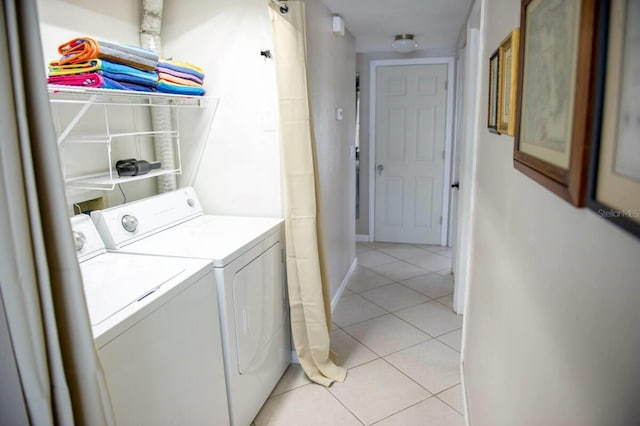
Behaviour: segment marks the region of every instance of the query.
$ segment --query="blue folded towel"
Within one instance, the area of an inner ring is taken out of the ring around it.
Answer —
[[[122,82],[125,82],[154,87],[157,83],[158,77],[156,72],[149,71],[145,71],[132,67],[126,65],[120,64],[105,60],[101,60],[100,68],[98,72],[105,77]]]
[[[160,80],[155,88],[158,92],[187,95],[200,96],[205,95],[205,91],[202,87],[173,84],[163,80]]]
[[[118,81],[102,75],[103,83],[102,88],[110,89],[125,90],[129,90],[147,92],[153,92],[153,88],[147,85],[141,85],[133,83],[125,82]]]
[[[107,78],[122,83],[129,83],[152,88],[156,87],[157,81],[152,81],[145,78],[141,78],[133,75],[120,73],[113,73],[102,70],[98,71],[98,72],[103,78]]]

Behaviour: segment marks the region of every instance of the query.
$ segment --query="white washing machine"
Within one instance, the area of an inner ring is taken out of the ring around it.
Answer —
[[[70,218],[84,286],[86,301],[94,338],[105,373],[117,423],[121,425],[229,425],[229,420],[216,292],[211,285],[213,279],[210,260],[167,258],[108,252],[89,216],[80,215]]]
[[[283,222],[282,218],[265,218],[205,215],[193,188],[184,188],[173,192],[163,194],[109,209],[93,212],[92,217],[108,248],[122,252],[205,259],[213,262],[213,268],[218,295],[231,423],[237,426],[249,426],[288,366],[290,357],[288,306],[284,280]]]

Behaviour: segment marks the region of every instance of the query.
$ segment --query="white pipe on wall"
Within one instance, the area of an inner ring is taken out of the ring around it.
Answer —
[[[162,54],[162,48],[160,35],[161,31],[163,4],[163,0],[142,0],[143,9],[142,20],[140,30],[140,39],[141,47],[155,51],[160,57]],[[162,169],[176,170],[175,159],[174,142],[171,137],[160,134],[154,137],[154,145],[156,160],[161,161]],[[151,112],[152,126],[154,131],[164,131],[169,133],[172,127],[171,112],[169,106],[165,107],[155,107],[151,108]],[[177,189],[177,180],[175,174],[169,174],[157,177],[157,187],[158,193],[168,192]]]

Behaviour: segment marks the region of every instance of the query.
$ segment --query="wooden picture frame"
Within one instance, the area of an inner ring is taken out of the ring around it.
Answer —
[[[540,184],[576,207],[584,207],[586,200],[586,179],[591,127],[590,123],[593,107],[594,44],[597,0],[522,0],[521,13],[519,60],[520,66],[518,85],[518,118],[515,129],[514,152],[514,167]]]
[[[602,217],[634,235],[640,239],[640,146],[637,142],[640,134],[640,87],[637,83],[637,77],[640,73],[640,46],[636,41],[640,35],[640,29],[637,24],[640,19],[640,3],[636,1],[614,0],[602,0],[602,10],[599,14],[602,18],[599,28],[596,103],[589,182],[588,207]]]
[[[499,74],[498,103],[498,108],[497,129],[499,133],[513,136],[515,133],[516,109],[516,99],[518,80],[518,68],[519,28],[516,28],[503,40],[499,48],[499,63],[500,67]]]
[[[494,133],[498,133],[497,127],[498,121],[498,93],[499,81],[500,63],[499,48],[490,56],[489,63],[489,91],[488,95],[487,120],[487,126],[490,131]]]

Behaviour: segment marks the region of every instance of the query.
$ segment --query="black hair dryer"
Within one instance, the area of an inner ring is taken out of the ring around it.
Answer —
[[[149,162],[145,160],[126,159],[124,160],[118,160],[116,163],[116,169],[119,177],[137,176],[146,174],[153,169],[157,169],[161,168],[161,162]]]

